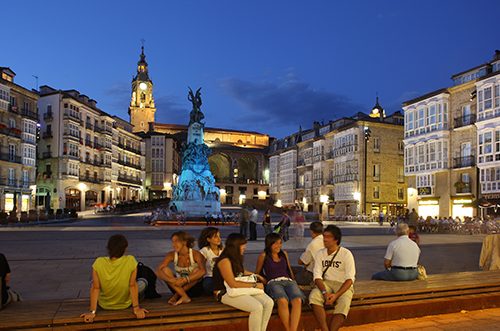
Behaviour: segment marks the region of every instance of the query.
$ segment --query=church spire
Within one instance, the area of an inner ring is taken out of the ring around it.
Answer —
[[[146,82],[151,82],[151,79],[149,78],[148,71],[148,65],[146,61],[146,56],[144,52],[144,45],[141,46],[141,51],[140,58],[137,64],[137,75],[132,79],[135,80]]]

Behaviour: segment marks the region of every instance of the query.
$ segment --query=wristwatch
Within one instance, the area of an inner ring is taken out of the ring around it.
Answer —
[[[253,288],[256,288],[257,287],[257,283],[254,283],[253,286]]]
[[[328,294],[327,293],[327,291],[325,290],[323,290],[321,291],[322,295]]]
[[[90,313],[95,315],[96,314],[96,310],[90,310]]]

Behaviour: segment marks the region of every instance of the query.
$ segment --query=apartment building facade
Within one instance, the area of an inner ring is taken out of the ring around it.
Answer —
[[[15,73],[10,68],[0,67],[0,188],[0,209],[9,212],[15,208],[18,212],[25,212],[34,207],[34,193],[36,189],[36,144],[38,117],[37,103],[38,97],[37,93],[27,89],[15,83]]]
[[[324,124],[315,122],[311,130],[302,131],[280,140],[275,141],[271,146],[270,163],[270,191],[274,200],[286,207],[298,207],[304,210],[318,212],[324,219],[328,217],[364,214],[368,215],[377,214],[381,211],[385,214],[395,215],[403,212],[406,205],[406,185],[403,175],[403,115],[398,112],[388,117],[380,116],[374,117],[361,113]],[[282,158],[297,154],[297,164],[292,164],[282,161]],[[283,183],[292,183],[296,182],[295,187],[283,187]],[[370,136],[365,142],[365,132],[370,132]],[[282,175],[285,169],[286,175]]]
[[[144,199],[145,159],[145,148],[142,138],[132,132],[132,126],[126,121],[106,113],[97,107],[97,102],[76,90],[57,90],[48,86],[41,86],[38,106],[42,114],[40,123],[41,139],[39,154],[37,198],[37,205],[46,209],[55,209],[64,208],[80,210],[91,209],[97,203],[115,204],[119,202]]]

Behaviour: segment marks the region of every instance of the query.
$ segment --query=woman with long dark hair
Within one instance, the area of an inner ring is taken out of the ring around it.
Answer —
[[[203,229],[198,240],[198,245],[200,249],[200,253],[205,257],[206,263],[205,267],[206,269],[206,273],[203,278],[202,284],[204,290],[207,295],[213,295],[213,268],[216,260],[220,255],[222,251],[222,242],[220,232],[217,228],[213,227],[208,227]]]
[[[248,325],[250,331],[265,331],[268,323],[271,316],[274,303],[272,299],[264,293],[254,295],[228,296],[224,283],[225,281],[230,288],[258,288],[263,289],[263,284],[259,282],[252,283],[242,282],[234,278],[245,275],[251,275],[252,273],[244,269],[243,262],[243,255],[246,248],[247,241],[244,235],[237,233],[232,233],[227,238],[225,247],[220,256],[215,263],[213,276],[214,292],[219,302],[250,313]],[[256,275],[260,280],[264,280],[262,276]]]
[[[278,303],[278,313],[286,331],[297,331],[301,315],[302,303],[304,299],[304,295],[294,279],[294,275],[288,259],[288,255],[282,248],[282,239],[280,235],[272,232],[265,237],[265,251],[258,256],[256,271],[257,274],[264,273],[267,282],[265,288],[266,293],[270,295]],[[289,309],[289,304],[291,304],[291,312]]]
[[[173,232],[171,237],[172,241],[173,250],[166,255],[163,261],[158,267],[156,271],[157,277],[165,281],[174,295],[169,299],[168,304],[177,305],[190,302],[192,297],[200,296],[203,292],[201,280],[205,273],[205,259],[199,251],[192,249],[195,239],[183,231]],[[173,263],[174,268],[173,272],[169,267],[169,263]]]

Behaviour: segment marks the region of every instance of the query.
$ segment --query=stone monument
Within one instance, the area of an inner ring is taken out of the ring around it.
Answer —
[[[188,100],[192,102],[192,110],[190,113],[190,118],[188,130],[187,142],[182,149],[182,167],[178,182],[174,189],[173,197],[170,206],[180,212],[184,212],[188,217],[197,216],[204,216],[208,212],[211,214],[220,212],[220,194],[219,190],[215,185],[215,180],[210,170],[208,158],[211,152],[209,147],[204,142],[204,115],[200,109],[202,104],[200,88],[194,93],[189,87]]]

